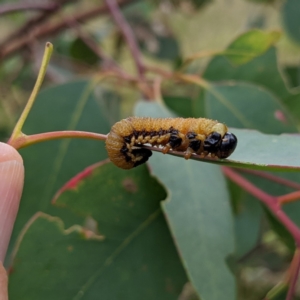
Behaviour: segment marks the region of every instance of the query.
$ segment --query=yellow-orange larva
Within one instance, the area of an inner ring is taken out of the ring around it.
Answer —
[[[184,156],[187,160],[194,153],[204,156],[211,155],[212,157],[225,158],[229,156],[234,150],[237,144],[237,139],[234,134],[228,132],[226,125],[210,119],[202,118],[152,118],[131,117],[120,121],[113,125],[106,141],[106,147],[110,160],[117,166],[124,169],[129,169],[146,162],[153,153],[148,149],[139,147],[146,144],[154,146],[162,146],[162,152],[166,153],[171,149],[184,152]]]

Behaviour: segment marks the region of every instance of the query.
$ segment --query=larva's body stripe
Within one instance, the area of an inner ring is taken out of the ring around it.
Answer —
[[[163,146],[163,153],[167,153],[171,149],[178,151],[184,151],[186,159],[190,158],[191,154],[194,153],[204,156],[210,155],[222,158],[227,158],[234,150],[237,143],[237,139],[233,134],[229,133],[226,125],[213,120],[202,118],[194,119],[196,118],[171,118],[161,119],[147,118],[130,117],[114,124],[106,140],[106,146],[110,160],[119,167],[125,169],[129,169],[139,165],[147,161],[152,154],[150,150],[140,147],[140,145],[149,144],[153,146]]]

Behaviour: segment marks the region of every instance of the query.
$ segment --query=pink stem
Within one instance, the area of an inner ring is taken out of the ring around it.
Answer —
[[[298,279],[300,267],[300,253],[298,248],[295,253],[294,258],[291,265],[291,276],[289,288],[286,300],[292,300],[295,292],[296,284]]]
[[[238,171],[251,174],[256,175],[269,180],[286,186],[297,189],[300,189],[300,184],[287,179],[286,179],[276,176],[275,175],[260,171],[247,169],[241,169]]]
[[[13,4],[4,4],[0,6],[0,15],[8,14],[11,13],[19,11],[30,10],[37,10],[50,11],[55,10],[58,6],[58,4],[48,4],[28,3],[15,3]]]
[[[294,238],[298,248],[300,246],[300,231],[298,227],[289,218],[282,210],[275,197],[271,196],[258,188],[249,181],[230,168],[226,167],[222,167],[223,171],[226,176],[234,182],[264,203],[273,214],[286,228],[291,234]]]
[[[42,142],[59,139],[68,138],[80,138],[89,139],[102,140],[106,140],[107,136],[107,135],[100,134],[96,133],[81,131],[56,131],[54,132],[49,132],[31,135],[28,136],[26,135],[21,136],[17,138],[12,142],[10,144],[10,140],[8,143],[16,149],[18,149],[26,147],[30,145]]]
[[[141,60],[141,54],[135,38],[131,28],[121,12],[118,5],[117,1],[113,0],[106,0],[106,3],[110,11],[110,12],[121,31],[128,45],[131,52],[133,58],[135,62],[138,73],[142,80],[144,78],[144,74],[145,70],[144,66]]]
[[[280,205],[287,203],[295,201],[300,199],[300,191],[296,191],[282,196],[279,196],[278,195],[277,200]]]

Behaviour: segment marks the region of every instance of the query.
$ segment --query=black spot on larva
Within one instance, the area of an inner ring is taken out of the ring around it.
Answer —
[[[131,141],[132,135],[128,135],[130,136],[126,136],[125,135],[124,140],[126,143],[130,143]]]
[[[146,162],[152,154],[152,151],[148,149],[140,148],[138,149],[134,149],[133,148],[132,153],[138,160],[134,163],[134,167],[138,166]]]
[[[167,131],[162,129],[162,127],[158,132],[159,137],[160,136],[165,135]]]
[[[125,144],[121,149],[121,151],[120,149],[121,153],[125,154],[125,152],[126,154],[129,150]]]
[[[136,138],[138,138],[140,134],[140,132],[135,130],[133,132],[133,136]]]
[[[169,129],[169,133],[171,133],[171,135],[178,135],[179,131],[175,129],[172,127]]]
[[[204,142],[204,150],[209,152],[214,153],[217,151],[219,146],[221,142],[221,134],[217,133],[218,132],[213,132],[208,136]]]
[[[150,132],[150,136],[153,137],[153,136],[157,136],[159,134],[155,131],[151,131],[153,132]]]
[[[201,145],[201,141],[199,140],[195,140],[197,139],[193,140],[189,143],[189,147],[195,151],[196,152],[199,150]]]
[[[179,138],[178,135],[174,135],[176,134],[172,135],[171,136],[169,140],[169,143],[172,148],[175,149],[176,147],[180,146],[182,142],[182,138]]]
[[[127,162],[131,161],[131,157],[126,154],[124,155],[126,162]]]

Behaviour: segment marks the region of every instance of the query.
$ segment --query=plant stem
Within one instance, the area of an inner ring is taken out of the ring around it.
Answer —
[[[300,184],[296,182],[271,174],[266,172],[254,170],[246,169],[240,169],[239,172],[252,174],[260,177],[288,187],[296,189],[300,189]]]
[[[184,60],[180,70],[184,69],[185,67],[194,61],[198,59],[201,59],[206,57],[215,56],[241,56],[248,58],[255,58],[257,54],[256,53],[252,53],[239,50],[236,50],[228,49],[226,50],[210,50],[198,52],[188,57]]]
[[[111,57],[104,53],[104,52],[100,46],[84,31],[80,28],[79,23],[74,20],[70,20],[70,28],[74,29],[76,32],[78,36],[103,62],[102,64],[105,68],[115,70],[123,74],[127,73],[117,64],[118,63],[111,58],[113,57]]]
[[[87,139],[102,140],[106,140],[107,136],[107,135],[90,132],[80,131],[55,131],[53,132],[49,132],[31,135],[28,136],[23,134],[23,135],[17,138],[14,143],[14,147],[17,149],[23,148],[28,146],[42,142],[59,139],[68,138],[82,138]]]
[[[198,85],[203,88],[207,90],[210,89],[210,85],[209,82],[196,75],[188,74],[174,73],[174,77],[182,81],[189,83]]]
[[[231,180],[236,183],[245,190],[265,204],[272,213],[286,228],[291,234],[293,236],[296,243],[297,247],[300,247],[300,230],[293,221],[291,221],[287,215],[283,211],[278,203],[276,198],[266,193],[254,185],[236,172],[231,169],[227,167],[222,167],[223,171],[226,176]]]
[[[76,14],[71,17],[66,16],[62,16],[56,23],[51,22],[44,22],[54,11],[43,12],[48,15],[44,15],[41,16],[36,19],[30,20],[22,27],[15,32],[10,35],[9,38],[0,44],[0,60],[17,52],[26,48],[32,41],[36,41],[40,38],[44,38],[48,36],[58,34],[63,30],[69,28],[69,24],[74,20],[77,22],[84,22],[96,17],[97,16],[108,12],[108,7],[105,5],[98,7],[94,7],[87,11],[82,12],[80,11]],[[138,0],[120,0],[118,4],[123,6],[130,3],[137,1]],[[60,5],[61,6],[63,0],[61,0]]]
[[[144,76],[145,68],[142,62],[140,50],[138,46],[134,35],[131,28],[121,12],[118,5],[117,1],[113,0],[106,0],[106,3],[109,9],[111,14],[122,33],[127,43],[130,50],[136,66],[138,74],[141,78],[142,79],[144,79]]]
[[[292,300],[294,295],[297,281],[299,275],[300,265],[300,252],[299,247],[295,252],[291,265],[291,269],[290,272],[291,272],[289,280],[290,281],[288,293],[286,299],[287,300]]]
[[[59,5],[54,3],[50,4],[46,4],[30,3],[16,3],[12,4],[4,4],[0,6],[0,15],[2,15],[7,14],[19,11],[30,10],[35,10],[52,11],[56,9]]]
[[[277,200],[280,205],[296,201],[300,199],[300,191],[296,191],[282,196],[278,196],[277,199]]]
[[[33,105],[36,99],[38,93],[41,87],[44,77],[46,73],[46,70],[50,60],[53,49],[53,45],[49,42],[46,43],[46,44],[44,53],[41,66],[39,72],[34,88],[24,109],[14,129],[10,139],[7,143],[13,146],[16,139],[20,136],[22,136],[22,128]]]

